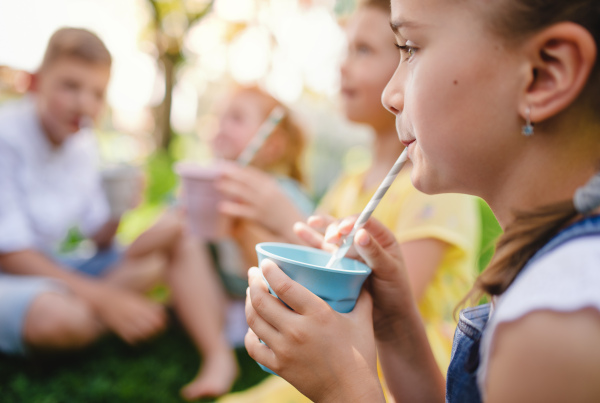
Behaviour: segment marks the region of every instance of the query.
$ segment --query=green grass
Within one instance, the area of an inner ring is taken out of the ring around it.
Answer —
[[[28,359],[0,356],[0,401],[4,403],[48,403],[81,402],[89,403],[102,402],[140,402],[155,403],[183,402],[179,397],[179,389],[196,374],[200,363],[197,353],[182,329],[176,324],[172,324],[166,332],[153,341],[139,347],[130,347],[115,337],[109,336],[84,351],[40,359]],[[233,388],[233,392],[243,390],[257,383],[267,376],[247,354],[244,349],[236,350],[241,373]],[[201,400],[207,402],[213,400]]]

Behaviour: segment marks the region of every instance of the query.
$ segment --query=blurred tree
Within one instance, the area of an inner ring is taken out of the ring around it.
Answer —
[[[157,149],[168,152],[173,136],[171,121],[172,94],[176,81],[177,70],[185,61],[183,46],[184,38],[190,27],[199,22],[211,10],[214,0],[147,0],[151,8],[153,19],[150,27],[158,53],[158,62],[164,74],[164,84],[165,94],[161,104],[156,107],[154,112],[155,120],[154,138]]]

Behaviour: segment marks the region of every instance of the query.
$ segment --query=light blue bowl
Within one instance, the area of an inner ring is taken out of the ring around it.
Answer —
[[[293,280],[299,283],[324,300],[335,310],[342,313],[350,312],[354,307],[364,282],[371,272],[370,268],[361,262],[347,258],[342,259],[336,268],[325,268],[332,254],[319,249],[291,244],[270,242],[256,244],[256,248],[259,263],[266,258],[273,261]],[[271,370],[259,364],[263,370],[275,374]],[[276,295],[273,291],[269,285],[269,290],[272,294]]]
[[[364,282],[371,272],[371,268],[356,260],[344,258],[336,268],[325,268],[332,254],[319,249],[291,244],[270,242],[256,244],[256,248],[259,264],[265,257],[275,262],[290,278],[299,283],[324,300],[335,310],[342,313],[351,312]]]

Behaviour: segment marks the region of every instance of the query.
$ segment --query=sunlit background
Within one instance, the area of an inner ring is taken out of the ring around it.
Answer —
[[[0,104],[25,96],[31,77],[40,64],[49,38],[58,29],[65,26],[86,28],[96,33],[104,42],[113,56],[112,75],[107,95],[107,107],[97,123],[96,130],[102,164],[126,163],[141,167],[146,173],[146,187],[142,204],[122,216],[117,236],[123,244],[129,243],[156,221],[158,217],[176,201],[178,179],[171,169],[178,160],[208,161],[212,158],[207,144],[216,127],[215,106],[233,84],[256,84],[290,107],[306,130],[309,145],[304,166],[310,192],[316,202],[343,170],[358,169],[368,162],[368,130],[345,121],[340,112],[339,87],[339,68],[346,48],[345,35],[339,23],[356,7],[355,0],[75,0],[0,0]],[[179,402],[178,390],[197,370],[198,358],[190,341],[179,327],[170,326],[166,334],[153,343],[132,349],[110,337],[75,355],[43,362],[14,359],[0,355],[0,400],[41,402],[88,401]],[[259,382],[266,375],[241,347],[236,352],[241,372],[233,390],[243,390]],[[93,245],[74,228],[60,246],[63,253],[93,254]],[[160,286],[151,292],[151,297],[161,300],[168,298],[168,289]],[[242,305],[240,324],[244,322]]]
[[[49,38],[58,29],[65,26],[86,28],[96,33],[104,42],[113,56],[112,75],[107,95],[107,106],[95,128],[102,164],[128,163],[143,168],[146,178],[146,187],[142,204],[122,216],[117,236],[124,245],[131,242],[176,201],[178,179],[171,169],[178,160],[209,161],[211,157],[207,144],[216,127],[215,106],[233,84],[256,84],[290,107],[307,132],[308,146],[304,166],[310,192],[317,201],[343,170],[359,169],[369,162],[368,129],[347,123],[340,112],[339,68],[346,49],[345,35],[340,23],[356,7],[355,0],[75,0],[0,0],[0,104],[24,96],[28,89],[30,78],[40,64]],[[198,363],[194,348],[180,328],[173,326],[154,343],[132,349],[110,338],[78,354],[44,362],[14,359],[0,355],[0,400],[41,402],[88,401],[179,402],[178,389],[196,371]],[[233,390],[244,390],[267,376],[241,347],[236,352],[241,371]],[[74,228],[62,243],[61,252],[82,255],[93,253],[93,245]],[[160,286],[150,294],[157,299],[166,299],[169,291]],[[240,324],[244,322],[242,305]]]
[[[304,125],[309,139],[304,168],[313,197],[317,201],[340,173],[364,168],[369,162],[369,129],[346,122],[340,111],[339,70],[346,48],[343,20],[356,8],[356,0],[0,0],[0,104],[22,96],[27,92],[30,76],[40,64],[49,38],[57,29],[66,26],[86,28],[96,33],[106,44],[113,57],[112,76],[107,95],[107,106],[96,128],[102,164],[126,163],[143,167],[147,178],[145,196],[140,206],[124,215],[117,235],[123,243],[130,242],[156,220],[174,201],[178,180],[171,168],[174,162],[181,160],[208,161],[212,157],[207,144],[216,127],[215,106],[232,84],[257,84],[290,107]],[[180,384],[198,368],[192,345],[180,330],[175,329],[157,343],[135,349],[109,341],[76,356],[44,363],[12,360],[0,355],[0,401],[60,402],[65,401],[109,401],[180,402],[177,393]],[[242,349],[237,349],[242,374],[233,389],[243,390],[267,376]],[[65,251],[74,252],[85,248],[85,243],[75,230],[64,242]],[[28,398],[6,401],[7,390]],[[499,228],[488,236],[493,240]],[[496,221],[489,212],[489,222]],[[485,252],[489,259],[492,248]]]
[[[112,76],[107,96],[108,107],[99,128],[103,160],[107,162],[142,162],[151,154],[165,149],[176,159],[207,159],[211,156],[205,144],[215,127],[213,106],[230,83],[257,84],[291,107],[305,124],[311,145],[306,160],[306,168],[315,197],[319,197],[344,165],[349,168],[365,162],[366,129],[347,124],[338,112],[339,66],[345,51],[345,35],[338,21],[354,9],[356,0],[217,0],[213,3],[202,0],[0,0],[0,102],[25,91],[27,78],[22,72],[34,72],[40,64],[47,41],[55,30],[64,26],[82,27],[92,30],[104,41],[114,58]],[[350,151],[352,158],[343,158]]]

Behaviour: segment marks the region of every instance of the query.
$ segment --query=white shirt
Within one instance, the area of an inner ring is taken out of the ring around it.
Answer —
[[[34,249],[45,252],[53,252],[73,226],[78,226],[85,236],[92,236],[109,219],[109,209],[101,185],[101,181],[97,168],[98,162],[95,139],[90,131],[82,131],[70,137],[59,147],[55,147],[50,143],[42,129],[36,112],[34,98],[28,97],[0,108],[0,254],[26,249]]]
[[[483,335],[480,347],[480,363],[477,377],[480,391],[485,392],[485,383],[494,333],[499,324],[515,321],[536,310],[548,310],[560,312],[572,312],[590,307],[600,311],[600,235],[589,235],[571,240],[544,255],[523,270],[504,294],[497,301]]]

